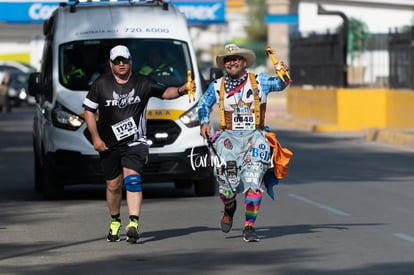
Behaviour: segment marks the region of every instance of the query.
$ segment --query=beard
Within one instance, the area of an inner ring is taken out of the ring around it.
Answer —
[[[242,69],[240,70],[239,70],[236,72],[231,73],[227,72],[227,74],[230,78],[234,79],[238,79],[242,77],[244,75],[245,71],[246,70]]]

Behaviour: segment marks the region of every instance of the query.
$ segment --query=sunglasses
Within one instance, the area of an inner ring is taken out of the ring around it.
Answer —
[[[124,64],[128,64],[129,62],[129,58],[119,57],[118,57],[113,60],[110,61],[115,65],[120,65],[121,61]]]
[[[238,62],[243,59],[241,58],[243,57],[235,56],[232,56],[224,58],[224,63],[233,62]]]

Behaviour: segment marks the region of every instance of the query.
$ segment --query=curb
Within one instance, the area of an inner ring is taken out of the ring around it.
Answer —
[[[333,124],[324,124],[316,121],[304,120],[298,120],[293,118],[287,113],[286,106],[286,93],[275,93],[268,97],[268,101],[265,124],[273,128],[288,129],[311,132],[330,132],[343,133],[345,134],[350,132],[338,130],[338,126]],[[365,129],[360,131],[367,141],[375,142],[399,146],[411,149],[414,149],[414,130],[397,130],[387,129],[371,128],[369,129]]]
[[[374,129],[369,129],[365,135],[365,139],[369,141],[384,143],[390,144],[398,146],[403,146],[405,147],[414,149],[414,132],[411,133],[407,131],[386,130]]]
[[[411,149],[414,149],[414,131],[402,130],[398,130],[382,129],[370,128],[372,129],[361,130],[366,141],[388,144],[396,146],[399,146]],[[276,128],[284,128],[301,131],[312,132],[326,132],[347,133],[349,132],[337,130],[336,125],[329,125],[313,123],[308,121],[298,121],[293,119],[287,118],[282,118],[278,117],[280,118],[266,119],[269,124]]]

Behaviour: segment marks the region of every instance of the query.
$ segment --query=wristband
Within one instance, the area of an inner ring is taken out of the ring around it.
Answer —
[[[180,92],[179,88],[177,88],[177,91],[179,96],[183,96],[184,94]]]

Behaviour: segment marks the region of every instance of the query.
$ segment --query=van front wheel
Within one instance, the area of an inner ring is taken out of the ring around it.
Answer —
[[[43,187],[42,170],[42,166],[41,166],[39,153],[37,151],[35,146],[33,146],[34,154],[34,187],[36,192],[41,192],[43,191]]]
[[[198,196],[212,196],[216,194],[217,190],[217,185],[215,177],[212,171],[211,173],[208,177],[198,181],[195,181],[194,186],[195,195]]]
[[[44,198],[48,200],[55,200],[62,199],[63,197],[64,188],[62,184],[60,184],[56,178],[56,176],[52,169],[49,166],[47,161],[45,161],[44,165],[42,168],[42,174],[43,186]]]

